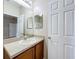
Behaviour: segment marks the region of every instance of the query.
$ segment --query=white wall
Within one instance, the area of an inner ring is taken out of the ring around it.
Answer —
[[[16,4],[16,3],[8,0],[4,0],[4,14],[6,14],[18,17],[20,14],[20,10],[19,12],[20,8],[19,9],[20,5]]]

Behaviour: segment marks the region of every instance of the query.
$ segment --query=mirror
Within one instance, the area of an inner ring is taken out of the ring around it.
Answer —
[[[34,18],[35,27],[34,25],[35,29],[42,29],[43,27],[43,14],[42,16],[38,15],[35,15]]]
[[[35,6],[33,9],[35,10],[33,10],[34,14],[34,28],[37,29],[43,29],[43,14],[42,10],[39,6]]]
[[[21,36],[25,36],[25,35],[27,36],[31,34],[33,34],[33,11],[32,11],[32,0],[29,6],[29,1],[27,1],[27,5],[24,5],[19,0],[18,1],[14,1],[14,0],[4,0],[4,12],[3,13],[5,13],[3,14],[4,15],[4,18],[3,21],[4,23],[3,24],[4,24],[3,31],[5,33],[3,34],[4,39],[8,39],[8,38],[21,37]],[[24,4],[26,4],[23,2]],[[29,34],[27,35],[27,34]],[[7,25],[6,24],[7,24]]]
[[[43,14],[42,16],[38,15],[35,15],[34,18],[34,25],[33,22],[33,17],[28,17],[27,20],[27,29],[33,29],[33,25],[35,29],[43,29]]]
[[[32,7],[32,4],[28,5],[30,6],[24,5],[19,1],[15,2],[17,1],[11,0],[4,0],[4,12],[3,12],[6,17],[7,15],[7,18],[4,17],[4,22],[5,20],[4,25],[4,37],[3,35],[4,39],[6,39],[15,37],[19,37],[23,36],[27,35],[26,36],[30,35],[34,35],[34,29],[43,29],[43,14],[40,8],[37,7],[35,8]],[[10,24],[9,22],[7,26],[5,25],[7,22],[6,18],[7,19],[9,20],[12,21],[10,20],[14,21],[16,18],[16,22],[14,23],[10,22]],[[20,3],[22,4],[19,4]]]

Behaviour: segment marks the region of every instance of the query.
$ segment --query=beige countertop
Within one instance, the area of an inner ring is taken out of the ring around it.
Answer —
[[[32,37],[24,40],[24,38],[16,38],[14,39],[19,39],[21,40],[17,40],[17,41],[5,44],[4,43],[4,48],[5,48],[8,54],[11,59],[23,52],[28,49],[34,46],[38,43],[42,41],[43,39],[44,41],[44,37]]]

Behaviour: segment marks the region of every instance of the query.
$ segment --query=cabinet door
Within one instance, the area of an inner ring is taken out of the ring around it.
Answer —
[[[34,59],[34,48],[32,48],[24,52],[18,56],[13,59]]]
[[[40,43],[36,45],[36,59],[43,59],[43,41],[41,42]]]
[[[10,59],[10,58],[6,50],[3,48],[3,59]]]

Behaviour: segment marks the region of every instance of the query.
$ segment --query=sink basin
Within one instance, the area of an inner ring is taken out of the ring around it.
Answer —
[[[35,43],[36,41],[35,37],[30,37],[32,38],[23,39],[17,42],[17,43],[22,45],[26,45],[29,44],[27,45]]]

